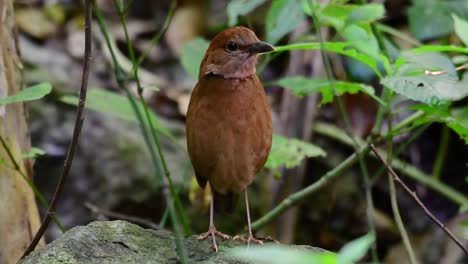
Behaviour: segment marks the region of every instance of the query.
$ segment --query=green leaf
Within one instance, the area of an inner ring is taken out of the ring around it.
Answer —
[[[332,102],[335,95],[333,92],[332,87],[330,83],[327,79],[316,79],[308,78],[300,76],[295,76],[293,77],[287,77],[274,82],[272,83],[291,90],[296,96],[302,97],[307,95],[313,92],[320,92],[322,95],[322,99],[321,104],[324,104]],[[378,102],[384,105],[386,104],[383,102],[375,95],[373,87],[364,84],[347,82],[343,81],[334,81],[335,92],[339,95],[346,93],[355,94],[359,92],[366,93]]]
[[[466,46],[468,46],[468,20],[465,20],[458,17],[457,15],[453,14],[452,13],[452,17],[454,21],[454,28],[457,35],[460,39],[465,45]]]
[[[21,156],[22,159],[37,158],[35,157],[41,156],[46,154],[46,151],[43,150],[39,148],[35,147],[31,147],[30,151],[27,153],[23,153]]]
[[[297,139],[291,138],[287,138],[275,134],[273,137],[273,142],[271,150],[265,166],[270,169],[276,169],[284,164],[287,168],[291,168],[299,165],[303,159],[308,158],[320,156],[325,156],[326,152],[318,146]]]
[[[451,117],[449,118],[444,119],[448,127],[449,127],[459,135],[465,142],[465,144],[468,144],[468,107],[462,107],[460,108],[455,108],[451,110]]]
[[[139,122],[135,114],[129,99],[125,96],[112,92],[101,89],[94,88],[88,90],[86,105],[86,108],[103,113],[111,115],[115,117],[134,122]],[[149,111],[150,117],[157,131],[174,140],[174,137],[169,130],[162,125],[158,117],[151,111]],[[79,98],[75,96],[64,96],[59,99],[65,103],[73,105],[78,105]],[[135,98],[137,105],[137,107],[141,113],[144,113],[144,106],[139,100]]]
[[[204,39],[200,38],[196,38],[185,45],[182,50],[181,58],[181,62],[184,68],[190,75],[196,79],[198,79],[199,68],[204,55],[209,46],[209,42]]]
[[[450,59],[446,56],[439,53],[419,53],[413,51],[409,52],[404,52],[399,61],[405,61],[399,67],[395,75],[381,79],[381,83],[397,93],[413,100],[423,102],[430,105],[440,106],[446,105],[448,101],[458,101],[468,96],[468,75],[464,75],[461,81],[458,80],[458,76],[454,66]],[[426,74],[426,70],[436,71],[443,71],[443,73],[438,75]]]
[[[323,264],[334,264],[338,263],[336,254],[328,251],[318,252],[309,252],[304,250],[287,247],[279,245],[264,245],[262,246],[238,247],[230,250],[228,254],[233,257],[252,263],[284,264],[285,263],[300,263]]]
[[[4,165],[5,164],[5,160],[1,158],[0,159],[0,165]]]
[[[413,75],[425,73],[426,70],[437,71],[443,71],[450,76],[457,77],[457,73],[454,65],[450,58],[444,54],[440,53],[432,52],[421,53],[410,51],[403,51],[400,58],[404,64],[400,65],[396,74],[397,76]]]
[[[390,89],[401,95],[413,100],[423,102],[430,105],[443,105],[447,103],[443,101],[455,101],[464,98],[468,93],[468,85],[457,81],[455,78],[445,75],[434,76],[430,75],[421,75],[417,76],[403,76],[387,77],[381,80],[381,83]]]
[[[239,16],[243,16],[249,13],[265,2],[267,1],[265,0],[233,0],[228,4],[227,8],[227,12],[229,21],[229,26],[231,27],[237,24]]]
[[[381,76],[378,66],[377,60],[365,54],[359,52],[353,47],[352,43],[346,42],[325,42],[321,45],[322,44],[314,42],[312,43],[303,43],[293,44],[281,46],[277,46],[273,52],[280,52],[292,50],[319,50],[323,46],[324,50],[337,53],[354,59],[359,61],[371,68],[378,76]]]
[[[374,233],[369,233],[365,235],[348,243],[339,251],[338,256],[338,263],[343,264],[351,263],[355,263],[364,257],[369,249],[375,241],[375,237]]]
[[[0,99],[0,105],[5,105],[10,103],[23,102],[35,100],[43,98],[43,97],[51,92],[52,88],[51,84],[49,83],[41,83],[24,89],[13,95],[3,98]]]
[[[468,1],[464,0],[452,0],[448,1],[442,0],[412,0],[413,3],[408,12],[409,22],[410,28],[417,38],[421,40],[433,39],[442,36],[447,35],[452,33],[454,28],[453,21],[451,17],[452,13],[460,17],[468,17]]]
[[[366,4],[360,6],[352,11],[349,15],[347,19],[347,23],[352,23],[361,22],[370,23],[380,19],[384,17],[385,13],[385,9],[383,5],[381,4]]]
[[[347,19],[352,12],[360,7],[359,5],[348,4],[344,5],[336,4],[327,4],[321,12],[317,12],[318,19],[319,19],[321,24],[333,26],[337,31],[341,30],[345,27]]]
[[[414,109],[423,111],[427,114],[424,118],[420,118],[420,119],[416,121],[416,125],[427,123],[434,122],[444,123],[456,133],[459,135],[462,140],[464,140],[465,144],[468,144],[468,106],[464,107],[456,108],[450,110],[446,108],[445,109],[427,105],[417,105],[412,107]]]
[[[412,6],[409,9],[408,16],[410,28],[415,37],[419,40],[426,40],[447,35],[453,32],[453,24],[450,15],[451,12],[445,3],[438,0],[436,1],[422,1],[414,2]]]
[[[273,1],[267,14],[266,21],[266,39],[270,44],[274,45],[283,37],[297,27],[305,18],[302,8],[301,2],[296,0],[295,1],[285,0],[277,0]]]
[[[346,40],[353,44],[353,45],[357,50],[374,58],[378,58],[379,52],[380,52],[379,47],[377,40],[370,30],[367,31],[362,27],[354,24],[350,24],[343,29],[340,33]]]
[[[462,205],[459,209],[458,213],[461,214],[468,212],[468,204],[463,204],[465,205]],[[1,160],[0,163],[1,165]]]

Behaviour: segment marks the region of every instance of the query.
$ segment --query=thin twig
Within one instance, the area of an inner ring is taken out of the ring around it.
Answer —
[[[431,177],[412,165],[395,158],[393,160],[393,167],[397,170],[419,183],[440,194],[447,199],[458,205],[462,206],[468,204],[468,197],[442,182]],[[351,147],[353,146],[351,140],[341,129],[335,126],[319,122],[314,127],[315,132],[343,143]],[[381,156],[386,160],[387,155],[384,151],[379,151]],[[406,120],[410,121],[414,117],[409,117],[402,122],[409,124]],[[395,130],[403,127],[400,122],[394,129]],[[359,143],[363,145],[367,143],[361,140]],[[389,134],[394,134],[394,132],[390,130]],[[375,141],[372,143],[376,144],[379,142]],[[376,156],[370,156],[374,158]]]
[[[104,209],[100,208],[93,204],[85,201],[84,206],[92,212],[96,214],[101,215],[112,218],[117,219],[123,220],[137,224],[141,226],[150,228],[156,230],[158,230],[162,228],[158,225],[149,220],[138,217],[133,216],[119,213]]]
[[[422,202],[417,195],[416,192],[411,190],[401,179],[382,157],[378,152],[374,145],[371,143],[370,147],[372,151],[377,157],[386,167],[389,173],[393,176],[395,181],[397,181],[425,212],[427,216],[443,230],[457,245],[468,257],[468,250],[454,234],[441,222],[436,218]]]
[[[79,101],[72,138],[64,164],[64,168],[61,175],[49,208],[40,226],[38,231],[29,245],[21,258],[23,258],[28,255],[33,251],[44,234],[50,222],[51,217],[55,215],[55,211],[60,197],[63,192],[66,179],[69,174],[72,164],[75,152],[77,147],[82,126],[84,119],[84,111],[86,99],[88,80],[90,69],[92,49],[92,7],[89,0],[85,0],[84,4],[85,16],[85,44],[83,68],[80,91]]]

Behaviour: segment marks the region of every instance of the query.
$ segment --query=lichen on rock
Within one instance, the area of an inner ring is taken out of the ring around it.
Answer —
[[[174,264],[180,263],[177,255],[174,237],[170,231],[146,229],[127,222],[118,220],[119,221],[99,221],[93,222],[86,226],[79,226],[71,229],[62,236],[49,244],[44,248],[35,251],[23,260],[20,264],[81,264],[146,263]],[[240,241],[226,240],[219,241],[219,252],[214,252],[210,240],[198,241],[197,236],[190,236],[183,241],[186,249],[190,263],[199,263],[208,264],[221,263],[242,264],[247,262],[234,258],[228,253],[231,248],[245,246]],[[306,250],[318,250],[309,246]]]

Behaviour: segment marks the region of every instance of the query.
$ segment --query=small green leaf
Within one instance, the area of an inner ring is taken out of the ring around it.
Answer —
[[[359,5],[348,4],[344,5],[340,4],[329,4],[325,6],[321,12],[316,12],[321,24],[333,26],[338,32],[343,29],[349,16],[352,12],[360,7]]]
[[[454,55],[451,59],[454,64],[464,64],[468,63],[468,56],[466,55]]]
[[[11,103],[22,102],[30,101],[40,99],[51,92],[52,88],[51,84],[49,83],[41,83],[24,89],[13,95],[3,98],[0,99],[0,105],[3,105]]]
[[[139,122],[134,112],[132,105],[127,97],[119,94],[101,89],[94,88],[89,90],[87,95],[86,108],[103,113],[111,115],[115,117],[134,122]],[[157,131],[174,140],[174,137],[169,130],[162,125],[158,117],[151,111],[149,111],[150,117]],[[64,96],[59,99],[65,103],[73,105],[78,105],[79,98],[75,96]],[[137,105],[137,107],[141,113],[144,113],[144,106],[139,100],[135,98]]]
[[[452,17],[454,21],[454,28],[457,35],[460,39],[465,45],[466,46],[468,46],[468,20],[465,20],[458,17],[457,15],[453,14],[452,13]]]
[[[279,85],[285,88],[292,90],[293,93],[298,96],[301,97],[305,96],[313,92],[320,92],[322,95],[322,99],[321,104],[324,104],[332,102],[335,95],[333,92],[331,84],[327,79],[316,79],[308,78],[300,76],[294,76],[292,77],[287,77],[273,82],[273,84]],[[341,95],[345,93],[355,94],[359,92],[366,93],[378,102],[384,105],[386,104],[383,102],[375,95],[373,87],[364,84],[347,82],[343,81],[334,81],[334,85],[335,91],[337,95]]]
[[[181,62],[184,68],[190,75],[196,79],[198,79],[199,68],[204,55],[209,46],[209,42],[204,39],[200,38],[196,38],[185,45],[182,51],[181,58]]]
[[[368,23],[373,22],[380,19],[384,17],[385,13],[385,9],[383,5],[384,4],[366,4],[360,6],[352,11],[349,15],[347,19],[347,23],[351,23],[362,22]]]
[[[374,233],[369,233],[365,235],[348,243],[339,251],[338,256],[338,263],[342,264],[355,263],[364,257],[369,249],[375,241],[375,237]]]
[[[463,107],[455,108],[450,110],[447,108],[438,108],[433,106],[427,105],[417,105],[412,107],[412,109],[423,111],[427,114],[425,118],[421,118],[415,122],[417,126],[418,125],[427,123],[434,122],[444,123],[456,133],[459,135],[462,140],[464,140],[465,144],[468,144],[468,107]]]
[[[265,2],[267,1],[265,0],[234,0],[229,3],[227,7],[227,11],[229,22],[229,26],[233,26],[237,24],[239,16],[243,16],[249,13]]]
[[[302,8],[304,13],[309,16],[313,16],[312,15],[316,7],[315,5],[315,1],[314,3],[310,3],[312,2],[308,0],[302,0]]]
[[[366,31],[363,27],[354,24],[350,24],[343,29],[340,33],[346,40],[353,44],[353,45],[357,50],[374,58],[378,58],[379,51],[379,45],[376,38],[372,33],[372,31]]]
[[[292,138],[287,138],[275,134],[273,137],[273,142],[271,150],[265,166],[270,169],[275,169],[283,165],[285,165],[288,169],[299,165],[303,159],[321,156],[325,156],[327,154],[324,150],[317,146],[307,142]]]
[[[274,45],[283,37],[297,27],[305,18],[300,1],[280,0],[273,1],[267,14],[266,21],[266,39],[270,44]]]
[[[4,165],[5,164],[5,160],[0,158],[0,165]]]
[[[279,245],[264,245],[262,246],[238,247],[230,250],[228,254],[233,257],[253,263],[277,264],[292,263],[300,263],[323,264],[338,264],[336,254],[328,251],[318,252],[309,252],[304,250],[287,247]]]
[[[22,160],[23,159],[37,158],[39,156],[45,155],[46,153],[47,152],[39,148],[35,147],[31,147],[30,151],[27,153],[23,153],[21,156]]]

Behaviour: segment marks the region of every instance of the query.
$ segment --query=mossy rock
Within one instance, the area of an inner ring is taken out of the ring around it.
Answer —
[[[37,250],[32,253],[20,263],[25,264],[73,264],[84,263],[88,264],[133,263],[159,263],[163,264],[170,263],[180,263],[177,255],[174,238],[171,231],[144,229],[136,225],[123,221],[95,221],[86,226],[75,227],[67,232],[61,237],[49,244],[44,248]],[[183,241],[189,258],[189,263],[202,263],[206,264],[217,263],[249,263],[232,257],[227,253],[231,247],[245,246],[241,242],[230,240],[219,240],[219,252],[214,252],[209,239],[204,241],[198,241],[196,236],[190,236]],[[321,249],[305,246],[291,246],[299,247],[303,250],[317,251]]]

